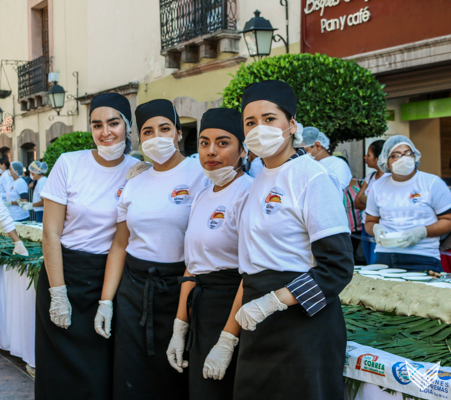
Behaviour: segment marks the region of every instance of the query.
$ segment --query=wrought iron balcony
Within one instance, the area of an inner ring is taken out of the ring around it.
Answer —
[[[237,0],[160,0],[161,49],[163,51],[201,36],[215,32],[222,31],[233,31],[237,29]]]
[[[51,57],[44,57],[42,56],[33,60],[18,66],[17,70],[18,74],[18,84],[19,100],[31,97],[39,93],[46,92],[48,89],[48,74],[50,71],[51,61]]]

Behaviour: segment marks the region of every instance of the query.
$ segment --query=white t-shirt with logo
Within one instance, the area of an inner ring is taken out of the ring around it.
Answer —
[[[55,164],[48,178],[40,195],[41,197],[67,206],[66,215],[61,239],[61,243],[67,248],[96,254],[103,254],[109,252],[117,227],[117,204],[126,181],[125,177],[130,167],[140,161],[127,155],[121,163],[114,167],[103,167],[95,160],[91,150],[81,150],[62,154]]]
[[[337,157],[333,156],[329,156],[318,161],[323,164],[333,172],[337,177],[340,183],[341,189],[344,191],[348,185],[349,186],[352,176],[351,170],[345,161]]]
[[[227,269],[238,269],[238,226],[242,210],[246,202],[253,180],[249,175],[245,174],[217,193],[213,191],[214,185],[210,185],[199,193],[192,205],[188,227],[185,237],[185,262],[190,273],[196,275]]]
[[[265,270],[305,272],[318,265],[311,251],[311,243],[323,238],[341,233],[350,233],[347,218],[343,204],[343,195],[336,178],[332,176],[329,170],[310,157],[302,156],[273,169],[264,168],[255,179],[241,217],[239,228],[239,265],[240,273],[255,274]]]
[[[418,226],[428,226],[438,221],[437,215],[451,209],[451,192],[444,182],[438,176],[418,171],[409,181],[399,182],[393,180],[391,174],[384,175],[374,183],[367,200],[366,213],[375,217],[380,217],[379,223],[389,232],[403,232]],[[428,237],[421,240],[417,245],[402,249],[396,248],[387,248],[377,245],[375,252],[411,254],[434,257],[440,260],[439,245],[439,237]]]
[[[42,200],[40,195],[47,179],[48,178],[44,176],[39,179],[36,184],[33,193],[33,197],[32,202],[35,203],[39,202]],[[33,210],[37,212],[45,210],[43,206],[40,207],[33,207]]]
[[[196,195],[210,183],[203,172],[199,159],[187,158],[174,168],[168,171],[155,171],[153,167],[130,180],[125,187],[118,204],[118,215],[117,222],[126,221],[130,234],[129,243],[126,250],[130,254],[139,259],[158,262],[179,262],[184,260],[184,241],[192,203]]]
[[[10,202],[15,201],[19,202],[21,198],[20,194],[28,194],[28,185],[23,178],[20,177],[16,180],[12,179],[10,183],[10,189],[8,194]],[[12,205],[8,207],[9,213],[14,221],[20,221],[29,218],[29,211],[23,210],[20,206],[16,205]]]

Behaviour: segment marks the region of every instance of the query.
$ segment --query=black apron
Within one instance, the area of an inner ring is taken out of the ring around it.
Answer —
[[[83,399],[110,400],[112,396],[112,382],[114,342],[114,338],[106,339],[96,333],[94,329],[94,319],[98,308],[104,277],[107,254],[94,254],[69,249],[62,247],[64,275],[68,297],[72,307],[71,326],[67,329],[59,328],[50,319],[49,311],[50,303],[49,282],[45,267],[41,267],[36,293],[36,339],[35,343],[36,363],[35,394],[36,400],[78,400]]]
[[[346,345],[346,329],[338,297],[311,318],[305,314],[300,305],[294,305],[283,311],[274,313],[262,322],[258,324],[255,331],[242,330],[241,333],[233,400],[259,400],[263,399],[280,400],[294,399],[311,400],[342,400],[344,395],[343,376]],[[283,287],[298,277],[300,273],[267,270],[253,275],[243,274],[243,284],[244,290],[243,305],[251,301]]]
[[[233,396],[233,385],[238,351],[238,347],[236,348],[231,362],[222,380],[204,379],[203,374],[203,368],[205,360],[213,346],[216,344],[229,316],[238,289],[241,281],[241,275],[236,269],[219,271],[198,275],[194,277],[185,277],[178,280],[183,281],[195,281],[196,285],[190,293],[188,300],[188,305],[191,309],[190,329],[187,342],[187,350],[189,350],[189,400],[231,400]]]
[[[166,353],[173,331],[173,324],[177,312],[180,289],[178,282],[178,277],[183,275],[185,268],[184,262],[168,263],[161,263],[142,260],[134,257],[127,253],[123,276],[116,296],[115,323],[114,384],[113,398],[119,400],[145,399],[166,400],[179,400],[188,399],[188,373],[187,369],[181,374],[170,366]]]

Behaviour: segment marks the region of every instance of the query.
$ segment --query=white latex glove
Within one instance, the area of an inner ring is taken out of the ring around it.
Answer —
[[[51,297],[50,311],[50,318],[52,322],[56,325],[61,328],[67,329],[71,324],[71,315],[72,309],[71,305],[67,296],[67,292],[66,285],[50,288],[49,289]]]
[[[235,319],[243,329],[252,331],[256,329],[256,325],[264,320],[274,312],[286,310],[288,306],[280,302],[280,301],[273,291],[264,296],[250,302],[242,306],[236,314]]]
[[[222,331],[217,343],[210,351],[205,361],[203,369],[203,377],[206,379],[211,378],[217,380],[222,380],[231,361],[235,348],[240,340],[232,334]]]
[[[6,207],[10,207],[11,205],[11,201],[9,201],[5,200],[4,203],[4,204]]]
[[[188,361],[183,360],[183,354],[185,346],[185,338],[187,331],[188,333],[189,324],[177,318],[174,321],[173,330],[173,334],[166,353],[169,362],[172,367],[180,373],[182,373],[184,368],[188,367]]]
[[[149,163],[144,161],[141,161],[131,166],[126,175],[126,179],[129,180],[135,177],[145,171],[151,168],[152,164]]]
[[[25,211],[29,211],[33,209],[33,203],[29,202],[19,202],[20,207]]]
[[[413,228],[403,233],[403,234],[399,240],[400,244],[397,248],[404,248],[417,245],[420,241],[421,240],[427,237],[427,230],[425,226],[420,226]]]
[[[99,301],[99,305],[94,321],[94,327],[96,332],[100,335],[107,339],[111,336],[111,325],[113,314],[113,302],[109,300]]]
[[[22,241],[17,241],[19,242],[13,242],[15,246],[14,249],[13,254],[16,254],[24,256],[28,256],[29,254]]]
[[[387,233],[385,228],[379,224],[375,224],[373,227],[373,232],[376,242],[379,246],[382,246],[380,239],[380,236],[383,235]]]

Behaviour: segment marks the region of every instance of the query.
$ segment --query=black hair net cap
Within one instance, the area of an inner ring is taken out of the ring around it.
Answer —
[[[234,109],[224,108],[214,108],[208,110],[203,114],[201,122],[200,132],[207,129],[220,129],[228,132],[232,134],[237,137],[240,142],[244,142],[244,133],[242,121],[242,116],[240,112]]]
[[[243,112],[245,108],[249,103],[261,100],[265,100],[274,103],[286,111],[295,118],[297,110],[297,99],[291,86],[279,80],[268,80],[254,83],[246,87],[243,93],[241,109]]]
[[[156,99],[142,104],[136,108],[135,113],[136,120],[139,133],[141,129],[145,122],[151,118],[160,116],[167,118],[173,122],[178,130],[182,129],[181,128],[179,117],[172,102],[168,100],[164,99]]]
[[[132,121],[132,116],[130,104],[128,99],[124,96],[120,94],[116,93],[105,93],[97,96],[92,99],[91,102],[89,115],[91,115],[92,111],[97,108],[102,107],[109,107],[113,108],[122,113],[131,125]]]

